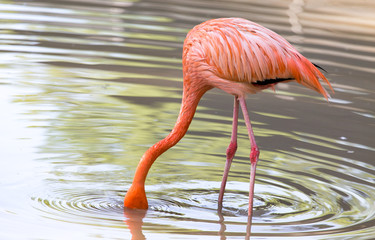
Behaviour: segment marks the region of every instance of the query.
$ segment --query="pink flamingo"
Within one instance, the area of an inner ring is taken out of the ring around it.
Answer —
[[[251,147],[250,156],[251,168],[248,213],[250,220],[252,215],[255,175],[259,152],[249,118],[245,98],[246,94],[252,94],[273,86],[280,82],[295,81],[322,94],[328,100],[329,95],[318,80],[326,82],[333,91],[329,82],[317,68],[321,68],[312,63],[303,56],[290,44],[284,38],[264,27],[248,20],[237,18],[223,18],[210,20],[196,26],[189,32],[184,42],[183,51],[183,94],[180,112],[176,123],[169,135],[148,149],[142,157],[136,170],[133,182],[124,199],[124,206],[128,208],[147,209],[148,205],[144,187],[146,177],[150,168],[158,156],[177,144],[187,131],[195,113],[197,105],[205,92],[213,88],[218,88],[234,96],[233,126],[230,144],[226,152],[227,157],[218,202],[221,209],[225,187],[231,163],[237,148],[237,126],[239,105],[241,106],[249,136]]]

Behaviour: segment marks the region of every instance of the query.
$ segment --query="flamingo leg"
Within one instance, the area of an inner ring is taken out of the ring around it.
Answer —
[[[244,117],[246,126],[248,130],[249,137],[251,145],[250,157],[251,165],[250,179],[249,200],[249,205],[248,216],[250,220],[250,224],[251,224],[252,212],[253,208],[254,188],[255,181],[256,167],[260,152],[258,147],[256,143],[253,131],[249,117],[247,109],[246,102],[244,97],[240,97],[239,100]]]
[[[228,176],[231,164],[237,149],[237,136],[238,120],[239,102],[237,97],[235,95],[234,99],[233,116],[232,132],[231,139],[231,140],[229,145],[226,151],[226,161],[224,170],[223,177],[220,190],[218,202],[219,208],[220,210],[222,207],[222,203],[225,189]]]

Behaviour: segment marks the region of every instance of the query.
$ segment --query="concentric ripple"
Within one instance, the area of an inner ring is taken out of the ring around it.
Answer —
[[[64,189],[66,190],[56,191],[46,196],[33,196],[32,199],[34,202],[33,207],[42,212],[44,217],[60,221],[83,224],[108,225],[113,225],[113,222],[123,221],[123,216],[122,197],[115,194],[119,193],[109,191],[103,192],[98,191],[88,192],[83,189],[81,191]]]
[[[373,205],[374,191],[365,188],[364,192],[343,186],[342,187],[302,180],[306,192],[301,191],[298,181],[291,182],[288,186],[288,179],[271,180],[266,176],[259,174],[256,189],[256,197],[254,205],[253,230],[253,236],[311,236],[318,235],[335,237],[337,234],[357,231],[370,232],[375,218],[375,210]],[[159,217],[173,216],[186,224],[192,224],[196,230],[206,231],[208,222],[213,226],[218,223],[217,208],[217,201],[218,191],[206,187],[220,183],[192,181],[183,186],[184,191],[189,192],[188,199],[179,198],[174,195],[173,200],[161,200],[162,204],[154,202],[157,200],[151,200],[152,208],[156,213],[151,213]],[[222,213],[224,218],[224,223],[228,229],[225,235],[234,236],[243,232],[246,225],[248,193],[236,189],[247,189],[247,184],[239,182],[229,182],[227,191],[224,198],[224,205]],[[164,186],[164,192],[179,193],[177,189],[170,189]],[[195,224],[204,221],[204,225]],[[196,217],[204,215],[204,219]],[[326,175],[327,179],[331,176]]]

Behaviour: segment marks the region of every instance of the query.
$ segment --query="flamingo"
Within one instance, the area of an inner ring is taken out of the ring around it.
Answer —
[[[206,21],[196,26],[188,33],[183,46],[183,93],[181,107],[175,126],[166,137],[149,148],[142,157],[136,170],[132,184],[125,196],[124,203],[125,208],[142,209],[148,209],[148,203],[145,191],[146,177],[153,163],[160,155],[179,142],[186,133],[195,113],[198,104],[204,93],[213,88],[218,88],[234,96],[233,119],[231,140],[226,152],[226,161],[218,201],[219,208],[222,208],[223,197],[229,170],[237,148],[237,132],[239,105],[240,105],[248,132],[251,147],[250,154],[250,181],[248,215],[251,220],[252,213],[256,167],[260,152],[256,143],[247,108],[245,98],[247,94],[253,94],[271,87],[281,82],[295,81],[322,94],[327,100],[330,96],[322,86],[319,80],[323,81],[333,90],[329,82],[321,72],[322,68],[313,64],[303,56],[289,43],[282,37],[274,32],[256,23],[240,18],[221,18]]]

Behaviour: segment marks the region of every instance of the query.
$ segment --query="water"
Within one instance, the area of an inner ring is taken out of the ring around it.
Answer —
[[[0,142],[1,149],[0,174],[0,239],[203,239],[244,239],[246,234],[249,172],[249,145],[244,124],[240,121],[238,151],[233,164],[224,200],[223,215],[217,214],[217,200],[231,129],[232,97],[215,89],[204,95],[188,133],[180,143],[157,160],[148,177],[146,189],[151,209],[146,212],[124,212],[122,205],[123,198],[131,183],[138,160],[147,148],[167,135],[173,125],[179,110],[182,86],[181,59],[182,44],[188,30],[198,23],[211,18],[234,16],[250,19],[274,30],[285,37],[307,57],[327,70],[326,75],[336,91],[330,104],[317,94],[296,84],[280,84],[276,90],[249,96],[248,105],[261,155],[255,189],[255,206],[251,239],[372,239],[375,232],[374,108],[375,90],[374,78],[375,68],[375,4],[369,1],[187,1],[47,1],[0,1],[0,100],[1,113]]]

